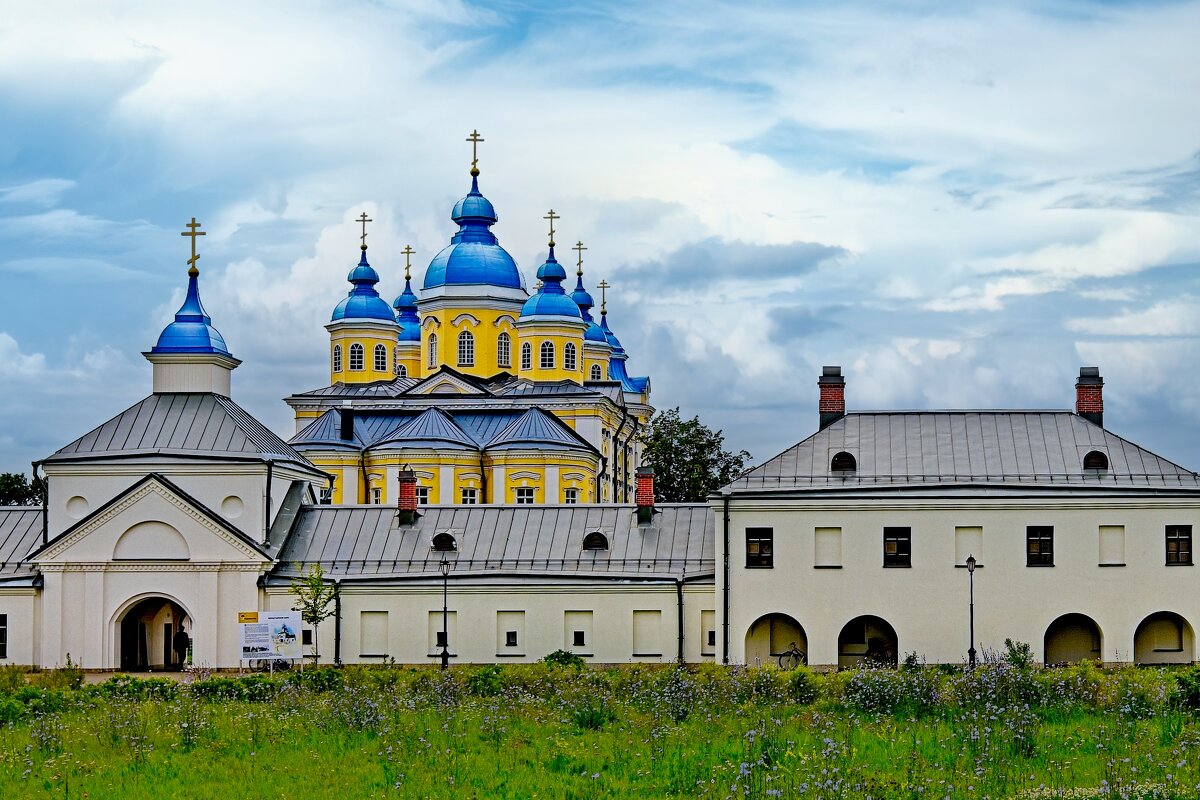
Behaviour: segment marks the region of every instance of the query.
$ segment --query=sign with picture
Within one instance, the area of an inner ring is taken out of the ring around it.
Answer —
[[[301,620],[299,611],[260,611],[256,612],[238,612],[239,641],[242,660],[277,658],[288,659],[298,659],[302,658],[301,627]]]

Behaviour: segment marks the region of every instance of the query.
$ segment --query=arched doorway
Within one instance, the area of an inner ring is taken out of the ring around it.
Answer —
[[[171,599],[159,595],[142,599],[132,604],[119,619],[119,661],[121,670],[130,672],[159,671],[182,668],[182,660],[175,648],[177,635],[181,629],[191,635],[192,622],[185,609]]]
[[[745,661],[747,665],[766,664],[778,665],[778,656],[786,651],[794,644],[804,653],[808,652],[807,636],[799,622],[789,615],[781,613],[771,613],[761,617],[752,624],[747,632],[745,640]]]
[[[1194,634],[1191,627],[1183,617],[1173,612],[1163,611],[1148,616],[1137,627],[1134,637],[1134,663],[1141,665],[1190,664],[1194,658]]]
[[[896,666],[898,662],[898,637],[893,627],[886,621],[879,617],[867,615],[854,618],[844,626],[838,638],[838,668],[851,668],[861,666],[865,662],[878,665]]]
[[[1084,614],[1072,613],[1058,617],[1047,629],[1044,640],[1045,665],[1077,663],[1086,660],[1102,660],[1102,633],[1096,622]]]

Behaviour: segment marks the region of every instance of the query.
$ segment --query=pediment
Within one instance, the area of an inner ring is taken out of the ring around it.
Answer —
[[[490,396],[490,393],[471,381],[455,373],[441,371],[429,377],[407,390],[404,394],[415,395],[452,394],[483,396]]]
[[[249,562],[266,563],[271,560],[243,533],[161,476],[153,475],[143,479],[84,519],[34,554],[31,560],[40,565],[82,563],[178,563]]]

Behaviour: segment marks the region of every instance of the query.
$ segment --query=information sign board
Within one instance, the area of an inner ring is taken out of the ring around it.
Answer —
[[[301,625],[300,613],[296,611],[261,611],[257,612],[238,612],[239,641],[242,660],[247,660],[271,658],[298,659],[302,658]]]

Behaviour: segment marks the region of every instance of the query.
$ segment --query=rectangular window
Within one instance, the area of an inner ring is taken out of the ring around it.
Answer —
[[[478,490],[474,488],[463,488],[461,491],[461,504],[466,505],[472,505],[477,504]]]
[[[525,639],[525,611],[496,611],[496,655],[511,656],[523,655],[523,643]]]
[[[750,568],[773,568],[773,528],[746,528],[746,560],[745,567]]]
[[[1028,526],[1026,535],[1027,553],[1027,567],[1054,566],[1053,553],[1053,526]]]
[[[582,630],[574,630],[572,637],[572,646],[577,647],[582,647],[586,645],[586,632]]]
[[[0,614],[0,659],[7,659],[7,635],[8,631],[7,618],[7,614]]]
[[[955,542],[955,564],[959,566],[965,566],[967,558],[973,556],[978,564],[983,564],[983,528],[979,526],[956,526],[954,530]]]
[[[360,616],[360,656],[383,656],[388,654],[388,611],[361,611]]]
[[[382,491],[380,487],[372,487],[370,490],[370,503],[378,505],[382,503]]]
[[[419,505],[429,505],[430,501],[430,487],[422,486],[417,486],[415,489],[416,500]]]
[[[589,648],[591,640],[593,612],[589,611],[565,611],[564,616],[565,640],[567,649],[580,652]]]
[[[1125,527],[1120,525],[1101,525],[1098,530],[1099,558],[1098,563],[1102,566],[1123,566],[1125,562]]]
[[[520,487],[515,490],[515,498],[517,504],[534,504],[535,498],[535,489],[531,487]]]
[[[312,646],[313,642],[313,629],[303,629],[302,634],[302,646]]]
[[[1192,527],[1188,525],[1167,525],[1166,530],[1166,565],[1192,565]]]
[[[319,502],[322,505],[332,505],[333,492],[332,488],[327,487],[320,489]]]
[[[434,656],[438,655],[446,639],[443,635],[443,630],[447,631],[448,637],[447,649],[451,649],[453,644],[456,640],[456,612],[452,610],[446,615],[445,629],[443,629],[443,613],[440,609],[428,611],[428,631],[429,655]]]
[[[660,657],[662,653],[661,635],[662,619],[662,612],[658,610],[634,610],[633,615],[633,657]]]
[[[564,490],[564,502],[567,504],[578,504],[578,489],[572,488],[568,488]]]
[[[517,631],[505,631],[505,646],[511,648],[517,647],[518,637]]]
[[[438,630],[436,633],[436,646],[440,648],[443,647],[448,647],[447,631]]]
[[[814,567],[819,568],[840,568],[842,564],[841,539],[841,528],[833,527],[820,527],[814,529]]]
[[[716,638],[715,611],[709,610],[701,610],[700,626],[703,638],[702,637],[701,655],[715,655]]]
[[[911,567],[911,529],[907,527],[884,527],[884,551],[883,566],[888,567]]]

